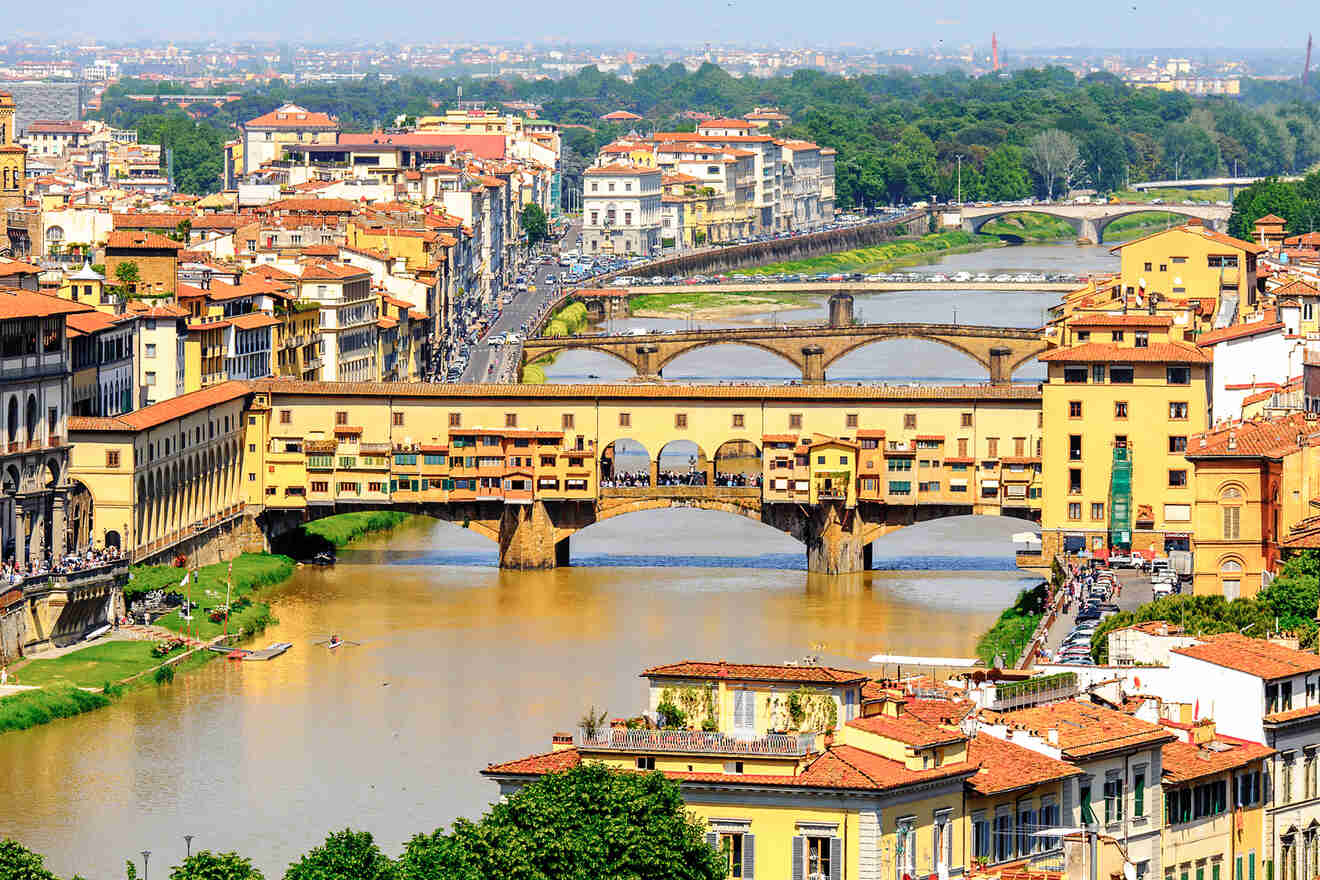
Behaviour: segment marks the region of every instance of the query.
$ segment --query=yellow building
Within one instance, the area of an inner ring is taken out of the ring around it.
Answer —
[[[1247,880],[1267,876],[1266,865],[1265,807],[1268,797],[1266,764],[1276,750],[1261,744],[1216,734],[1214,722],[1207,719],[1177,730],[1180,740],[1162,747],[1162,778],[1165,807],[1161,847],[1164,880]]]
[[[860,674],[814,667],[727,664],[730,680],[720,694],[752,693],[759,699],[739,699],[734,710],[737,736],[722,730],[608,728],[554,736],[550,752],[488,767],[482,774],[499,784],[502,794],[512,793],[546,773],[597,761],[620,771],[659,772],[678,782],[687,808],[707,829],[707,842],[727,853],[730,877],[775,880],[821,878],[958,876],[965,871],[968,839],[963,786],[980,769],[969,756],[967,738],[958,732],[903,711],[900,701],[878,715],[836,720],[830,734],[820,715],[785,712],[786,733],[753,733],[749,713],[775,728],[778,724],[759,712],[762,696],[808,692],[813,699],[863,678]],[[656,669],[701,674],[688,677],[705,686],[712,663],[683,664]]]
[[[1207,429],[1210,356],[1183,339],[1168,317],[1137,314],[1077,314],[1063,332],[1071,344],[1062,344],[1039,356],[1049,370],[1042,392],[1044,496],[1042,510],[1042,544],[1046,559],[1058,552],[1130,550],[1154,554],[1191,548],[1193,494],[1190,467],[1184,456],[1190,437]]]
[[[1196,330],[1213,327],[1216,314],[1229,318],[1255,305],[1257,296],[1257,258],[1267,248],[1213,231],[1194,219],[1186,224],[1129,241],[1110,249],[1121,256],[1121,279],[1125,294],[1141,299],[1143,306],[1153,294],[1160,303],[1198,301],[1203,322]],[[1221,305],[1227,296],[1229,303]]]
[[[1320,493],[1320,445],[1311,439],[1317,424],[1309,415],[1298,413],[1277,419],[1249,421],[1190,437],[1186,458],[1194,470],[1194,592],[1201,595],[1252,596],[1260,590],[1265,573],[1277,573],[1283,550],[1319,547],[1315,517],[1318,512],[1313,501]]]

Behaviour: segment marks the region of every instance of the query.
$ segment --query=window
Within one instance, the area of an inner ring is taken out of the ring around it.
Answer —
[[[1104,800],[1105,824],[1120,822],[1123,818],[1123,781],[1121,777],[1115,776],[1106,779],[1104,786]]]
[[[1080,469],[1074,468],[1069,470],[1069,494],[1080,494],[1082,490],[1082,473]]]
[[[1125,337],[1125,331],[1120,330],[1116,330],[1111,333],[1112,341],[1117,342],[1123,341]]]
[[[858,428],[858,414],[854,413],[849,413],[845,415],[845,426],[848,428]]]
[[[156,372],[152,371],[147,371],[145,374],[145,385],[148,387],[154,387],[156,384]]]
[[[1168,438],[1168,451],[1172,454],[1185,452],[1187,448],[1187,437],[1184,435],[1170,435]]]
[[[961,427],[972,427],[973,414],[969,412],[963,412],[961,415]]]
[[[904,428],[910,430],[917,428],[917,413],[904,413]]]
[[[1082,366],[1069,366],[1064,368],[1064,382],[1068,384],[1083,384],[1087,382],[1088,372],[1086,367]]]
[[[392,412],[392,425],[396,427],[400,427],[404,425],[404,412]]]
[[[107,450],[105,454],[106,464],[106,468],[118,468],[120,465],[120,452],[116,450]]]
[[[732,416],[732,428],[737,429],[741,429],[745,427],[745,418],[743,413],[734,413]]]
[[[1110,382],[1113,384],[1132,384],[1134,380],[1134,368],[1130,365],[1115,365],[1110,367]]]
[[[1082,439],[1081,435],[1070,435],[1069,440],[1069,461],[1080,461],[1082,458]]]
[[[1149,344],[1149,335],[1147,331],[1134,331],[1134,348],[1148,348]]]
[[[1114,408],[1114,417],[1118,419],[1126,419],[1128,416],[1128,401],[1116,401]]]
[[[1067,508],[1069,520],[1081,520],[1082,516],[1082,506],[1080,502],[1069,502]]]
[[[1144,262],[1144,271],[1152,271],[1153,264],[1150,262]]]
[[[1145,818],[1145,805],[1146,771],[1144,766],[1135,769],[1133,776],[1133,818]]]
[[[506,413],[504,419],[506,428],[517,428],[517,413]]]
[[[1190,384],[1190,368],[1186,366],[1169,366],[1166,370],[1167,384],[1174,385],[1185,385]]]
[[[1106,370],[1104,364],[1094,364],[1091,368],[1091,379],[1095,384],[1104,383]]]
[[[1164,504],[1164,520],[1167,522],[1189,522],[1191,518],[1191,506],[1187,504]]]
[[[991,459],[998,459],[998,437],[989,437],[987,440],[987,456]]]
[[[156,357],[156,345],[153,343],[147,343],[145,346],[145,357],[153,358]]]
[[[1188,402],[1169,402],[1169,419],[1174,420],[1184,420],[1188,418]]]
[[[744,861],[744,835],[740,833],[720,833],[719,838],[720,851],[728,857],[728,878],[744,878],[744,873],[743,865]]]
[[[965,459],[968,455],[968,448],[969,442],[968,438],[958,438],[957,443],[957,448],[958,456]]]
[[[1068,405],[1069,407],[1069,418],[1082,418],[1082,401],[1070,401]]]
[[[1092,520],[1104,520],[1104,514],[1105,504],[1100,502],[1092,502],[1090,512]]]
[[[1013,831],[1012,827],[1013,819],[1012,815],[1008,808],[1004,806],[996,815],[994,825],[994,835],[995,839],[994,854],[995,861],[1005,861],[1013,857]]]
[[[789,425],[790,429],[799,430],[802,428],[802,414],[789,414]]]
[[[687,414],[683,413],[675,414],[675,428],[680,429],[687,429]]]
[[[1170,469],[1168,472],[1168,485],[1172,488],[1180,488],[1187,486],[1187,471],[1184,469]]]
[[[806,847],[807,875],[828,878],[832,877],[831,858],[831,843],[834,838],[813,836],[806,839]]]
[[[343,426],[348,424],[348,413],[345,411],[337,411],[335,415],[335,424],[338,426]]]
[[[655,770],[655,758],[652,756],[640,756],[636,758],[636,769],[644,771],[651,771]]]
[[[991,848],[991,826],[983,811],[977,811],[972,814],[972,857],[986,863],[994,857]]]
[[[461,427],[461,413],[455,412],[450,412],[448,415],[448,426],[451,427]]]
[[[281,424],[291,424],[291,410],[285,409],[280,410],[279,420]]]
[[[564,430],[573,430],[575,427],[575,418],[573,413],[565,413],[561,415],[561,428]]]

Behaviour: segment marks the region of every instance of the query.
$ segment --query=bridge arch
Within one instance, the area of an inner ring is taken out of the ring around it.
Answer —
[[[607,355],[627,365],[635,372],[639,372],[639,366],[636,360],[617,350],[617,346],[597,345],[590,342],[580,343],[571,345],[564,345],[551,348],[538,348],[533,360],[545,357],[555,357],[566,352],[592,351]],[[645,337],[637,337],[641,340]]]
[[[657,485],[674,485],[676,481],[683,481],[678,485],[710,485],[713,481],[713,463],[704,450],[697,442],[688,438],[676,438],[664,444],[656,454],[655,465],[658,480]]]
[[[830,353],[824,358],[823,365],[827,370],[839,361],[851,354],[872,345],[900,339],[914,339],[929,343],[935,343],[958,352],[988,371],[991,367],[990,363],[974,351],[949,339],[926,333],[896,330],[846,343],[837,350]],[[1035,352],[1023,358],[1021,363],[1034,357]]]
[[[1115,221],[1125,217],[1143,214],[1162,214],[1178,216],[1185,220],[1194,219],[1199,219],[1196,215],[1188,213],[1175,207],[1168,207],[1161,205],[1155,206],[1115,206],[1119,209],[1094,221],[1097,233],[1097,244],[1103,241],[1106,230]],[[1215,224],[1211,223],[1212,229]]]
[[[677,359],[702,349],[725,345],[737,345],[764,351],[800,370],[805,369],[805,361],[801,354],[794,355],[792,348],[779,346],[754,340],[719,338],[674,345],[671,350],[658,359],[656,366],[656,374],[662,374],[664,369]],[[801,349],[801,342],[797,341],[797,348]]]
[[[752,441],[744,439],[733,439],[724,442],[716,449],[713,459],[713,467],[716,485],[759,486],[762,469],[762,456],[760,447]]]
[[[612,482],[633,482],[644,476],[647,483],[651,482],[653,466],[656,460],[644,444],[632,437],[620,437],[601,447],[600,460],[600,479]]]
[[[1033,214],[1048,217],[1066,222],[1073,230],[1076,236],[1082,236],[1085,230],[1085,221],[1079,218],[1071,217],[1049,210],[1047,206],[1009,206],[1002,210],[970,218],[964,221],[964,225],[971,233],[980,234],[984,226],[992,221],[1023,214]]]
[[[721,500],[709,497],[694,496],[690,498],[675,494],[671,496],[652,495],[622,498],[607,498],[600,506],[594,522],[578,531],[583,532],[600,523],[629,514],[666,509],[697,509],[725,513],[751,520],[782,533],[782,530],[762,520],[759,497],[752,503],[740,503],[736,500]]]

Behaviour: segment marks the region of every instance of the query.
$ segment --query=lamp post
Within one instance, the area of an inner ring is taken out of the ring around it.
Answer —
[[[147,850],[142,850],[141,854],[143,858],[143,880],[149,880],[149,875],[148,868],[151,851]]]
[[[190,858],[191,854],[191,842],[194,836],[188,833],[184,838],[186,846],[186,858]]]
[[[956,155],[957,163],[957,174],[956,197],[957,204],[961,205],[961,162],[964,157],[960,154]]]

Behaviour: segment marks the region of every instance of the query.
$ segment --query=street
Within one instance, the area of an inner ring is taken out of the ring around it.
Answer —
[[[1120,611],[1133,611],[1142,605],[1154,601],[1153,587],[1148,573],[1143,570],[1123,569],[1116,569],[1115,573],[1120,587],[1119,594],[1112,600]],[[1076,615],[1079,608],[1075,603],[1069,614],[1060,614],[1050,627],[1046,641],[1045,648],[1052,653],[1057,652],[1061,644],[1076,624]]]
[[[559,276],[563,271],[556,263],[539,263],[528,274],[528,284],[535,288],[525,292],[503,291],[501,298],[512,293],[512,301],[506,305],[483,337],[470,348],[468,365],[459,381],[466,383],[501,382],[517,381],[520,345],[491,346],[485,341],[493,336],[510,332],[525,333],[539,315],[558,295],[559,285],[547,281],[549,275]],[[571,222],[562,241],[563,250],[572,248],[580,230],[580,222]]]

